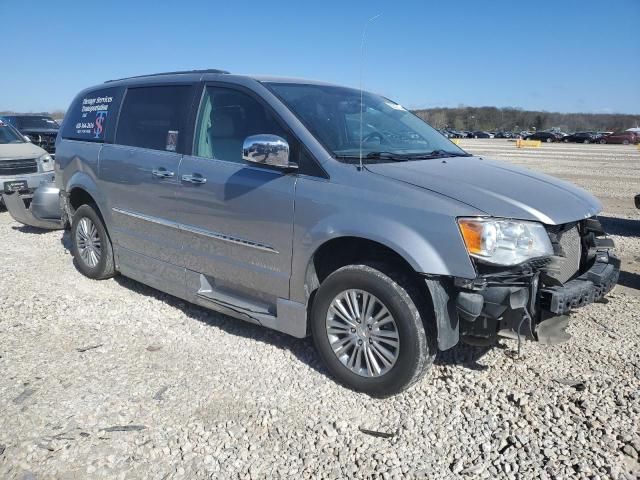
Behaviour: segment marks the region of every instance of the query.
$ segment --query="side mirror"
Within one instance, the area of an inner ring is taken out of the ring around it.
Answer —
[[[243,144],[243,159],[248,162],[280,168],[289,170],[298,168],[298,165],[289,161],[289,146],[286,140],[276,135],[266,134],[253,135],[246,138]]]
[[[32,142],[31,138],[27,135],[23,135],[24,140],[27,142]]]

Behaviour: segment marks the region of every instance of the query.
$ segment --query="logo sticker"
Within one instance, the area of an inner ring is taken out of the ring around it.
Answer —
[[[108,114],[108,111],[101,111],[96,113],[96,116],[94,130],[94,138],[98,139],[104,137],[105,120]]]

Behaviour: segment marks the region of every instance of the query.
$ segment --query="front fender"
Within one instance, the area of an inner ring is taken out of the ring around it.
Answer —
[[[459,232],[452,229],[448,232],[443,228],[431,239],[427,232],[420,231],[401,219],[397,220],[372,213],[352,215],[347,212],[342,215],[330,215],[306,229],[297,222],[295,229],[292,265],[291,299],[301,302],[306,302],[305,281],[308,267],[315,253],[322,245],[331,240],[343,237],[354,237],[373,241],[385,246],[399,254],[416,272],[433,275],[472,278],[476,276],[474,267],[463,245],[458,244]]]

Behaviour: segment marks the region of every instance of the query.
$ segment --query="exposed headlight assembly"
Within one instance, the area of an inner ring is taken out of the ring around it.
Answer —
[[[510,266],[519,264],[530,259],[553,255],[553,249],[547,232],[542,224],[534,222],[488,218],[459,218],[458,222],[468,253],[473,257],[484,263],[506,266]]]
[[[38,162],[39,162],[42,168],[42,171],[45,172],[52,171],[54,168],[54,161],[50,154],[44,154],[38,158]]]

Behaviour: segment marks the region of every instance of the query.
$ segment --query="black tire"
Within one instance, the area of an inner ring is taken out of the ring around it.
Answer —
[[[590,142],[590,140],[586,139],[582,142],[585,144],[589,144]]]
[[[569,140],[567,139],[563,139],[564,144],[565,143],[569,143]]]
[[[629,145],[630,141],[629,143],[629,140],[625,140],[627,139],[623,140],[623,145]]]
[[[600,141],[599,139],[599,143],[603,145],[607,143],[605,139],[601,139]]]
[[[86,204],[79,207],[74,213],[71,229],[71,252],[73,256],[76,267],[83,275],[93,279],[106,279],[112,277],[116,274],[112,245],[102,219],[96,206],[91,204]],[[100,250],[101,252],[99,260],[95,266],[89,265],[80,253],[78,242],[78,228],[83,218],[87,218],[95,227],[100,241]]]
[[[554,140],[550,137],[549,136],[546,140],[547,143],[552,143],[553,141]]]
[[[367,265],[360,264],[342,267],[331,274],[323,281],[316,294],[311,313],[311,329],[316,348],[331,374],[342,384],[354,390],[364,392],[375,397],[384,397],[396,394],[406,389],[421,379],[432,364],[436,354],[436,337],[433,315],[424,295],[415,289],[412,281],[397,273],[383,273],[384,267],[375,264]],[[362,376],[352,371],[340,361],[332,349],[326,327],[326,320],[329,307],[336,296],[348,289],[359,289],[373,295],[383,303],[395,320],[400,345],[395,364],[384,374],[371,377]]]

